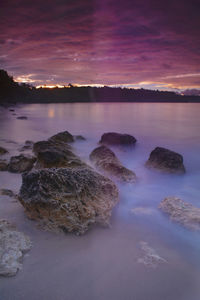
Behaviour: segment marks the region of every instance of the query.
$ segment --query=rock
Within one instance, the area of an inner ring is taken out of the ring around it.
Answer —
[[[0,171],[7,171],[8,169],[8,164],[9,164],[7,160],[3,159],[5,160],[0,159]]]
[[[25,116],[20,116],[16,118],[22,120],[26,120],[29,119]]]
[[[49,141],[56,142],[60,142],[69,143],[74,142],[74,138],[68,131],[64,131],[52,136],[52,137],[49,138]]]
[[[90,155],[90,160],[93,162],[97,169],[103,172],[108,176],[114,177],[115,178],[123,182],[136,182],[136,176],[134,172],[124,167],[121,163],[116,156],[113,151],[111,151],[108,147],[104,146],[97,147],[99,148],[94,149]]]
[[[58,167],[56,168],[65,167],[78,167],[86,165],[84,164],[86,163],[82,162],[80,158],[71,151],[72,147],[69,145],[65,143],[61,142],[55,142],[49,139],[48,141],[40,141],[35,143],[33,147],[33,150],[37,157],[36,168],[47,168]]]
[[[114,145],[120,145],[131,146],[135,144],[136,142],[136,141],[135,137],[132,136],[127,134],[123,134],[112,132],[108,132],[110,133],[105,133],[103,134],[99,143],[103,144]]]
[[[17,198],[17,194],[15,194],[12,190],[6,189],[0,189],[0,193],[1,195],[5,195],[10,197]]]
[[[68,232],[75,232],[78,234],[84,234],[92,224],[96,223],[104,225],[108,225],[112,209],[118,201],[118,192],[117,188],[113,182],[107,178],[97,173],[89,168],[85,167],[83,168],[62,168],[56,169],[56,168],[36,170],[22,174],[22,184],[19,195],[19,200],[25,208],[27,215],[32,219],[40,221],[50,229],[61,229]]]
[[[192,230],[196,230],[199,231],[200,229],[200,208],[192,205],[176,197],[168,197],[164,199],[160,203],[159,207],[163,212],[169,215],[171,220],[177,222],[181,224],[185,227]]]
[[[27,142],[26,140],[24,146],[19,149],[20,153],[21,152],[28,150],[32,150],[33,146],[34,143],[31,141],[27,140]]]
[[[81,135],[75,135],[74,138],[76,140],[85,141],[87,139]]]
[[[183,173],[185,172],[185,168],[183,164],[183,159],[182,155],[179,154],[170,150],[160,147],[156,147],[151,153],[149,158],[147,162],[146,161],[146,166],[151,168],[155,168],[165,172],[172,173]]]
[[[0,155],[2,155],[8,153],[8,150],[0,146]]]
[[[142,241],[138,244],[140,244],[140,247],[143,253],[143,256],[138,259],[137,262],[143,264],[148,267],[155,268],[161,263],[167,263],[167,261],[158,255],[154,249],[149,246],[147,242]]]
[[[14,112],[16,110],[13,109],[9,109],[9,111]]]
[[[8,171],[15,173],[21,173],[25,171],[30,171],[32,168],[36,160],[35,156],[34,158],[33,156],[20,154],[19,156],[14,156],[10,158],[10,161],[8,167]]]
[[[4,220],[0,220],[0,275],[3,276],[12,276],[16,275],[17,271],[21,269],[22,267],[22,260],[24,253],[31,249],[31,243],[29,237],[20,232],[12,225],[6,221]]]

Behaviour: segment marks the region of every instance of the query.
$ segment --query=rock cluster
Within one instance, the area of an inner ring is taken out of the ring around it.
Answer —
[[[194,206],[176,197],[168,197],[164,199],[160,203],[159,207],[162,211],[169,215],[171,220],[177,222],[181,224],[188,229],[200,231],[200,208]]]
[[[101,137],[100,141],[98,142],[101,144],[114,145],[118,145],[131,146],[135,144],[136,142],[136,138],[128,134],[124,134],[112,132],[108,132],[110,133],[104,133]]]
[[[17,272],[18,270],[22,268],[22,260],[24,253],[31,249],[31,243],[29,237],[20,232],[12,225],[6,221],[4,220],[0,220],[0,275],[3,276],[14,276]]]
[[[118,192],[117,188],[113,182],[107,178],[97,173],[90,168],[86,167],[80,168],[56,168],[36,170],[22,174],[22,184],[19,195],[19,200],[25,208],[27,215],[32,219],[41,221],[51,229],[61,229],[68,232],[75,232],[78,234],[82,234],[87,231],[90,225],[96,223],[108,225],[112,209],[118,201]]]
[[[130,170],[123,166],[114,153],[114,152],[107,147],[103,145],[93,150],[90,155],[90,159],[94,164],[96,168],[104,173],[106,174],[104,175],[110,176],[119,180],[119,181],[126,182],[136,182],[136,176],[134,172]]]
[[[173,151],[160,147],[156,147],[151,153],[147,162],[146,161],[146,166],[151,168],[155,168],[165,172],[172,173],[183,173],[185,172],[185,168],[183,164],[183,156]]]

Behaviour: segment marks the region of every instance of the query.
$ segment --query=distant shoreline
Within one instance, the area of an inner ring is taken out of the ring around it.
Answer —
[[[176,94],[175,92],[143,89],[132,89],[116,87],[110,87],[106,86],[102,87],[93,87],[89,86],[79,87],[71,85],[71,84],[62,88],[54,87],[56,88],[38,88],[25,84],[20,84],[12,79],[5,70],[0,70],[0,104],[27,103],[106,103],[156,103],[200,103],[200,96],[193,96]]]

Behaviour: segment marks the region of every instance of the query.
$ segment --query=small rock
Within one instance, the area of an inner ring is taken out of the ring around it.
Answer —
[[[26,120],[29,119],[25,116],[20,116],[16,118],[22,120]]]
[[[87,139],[81,135],[75,135],[74,138],[76,140],[85,141]]]
[[[163,212],[169,215],[171,220],[177,222],[181,224],[185,227],[192,230],[200,231],[200,208],[192,205],[176,197],[168,197],[164,199],[160,203],[159,207]]]
[[[137,260],[137,262],[143,264],[148,267],[155,268],[161,263],[167,263],[167,261],[158,255],[154,249],[149,246],[147,242],[142,241],[138,244],[140,244],[141,249],[143,252],[143,256]]]
[[[123,134],[112,132],[108,132],[110,133],[105,133],[103,134],[99,143],[103,144],[114,145],[118,145],[131,146],[135,144],[137,140],[132,136],[128,134]]]
[[[12,190],[8,189],[0,189],[0,193],[1,195],[5,195],[11,197],[17,198],[17,194],[15,194]]]
[[[0,146],[0,155],[2,155],[8,153],[8,150]]]
[[[97,169],[104,172],[107,176],[111,176],[123,182],[136,182],[136,176],[134,172],[124,167],[121,163],[116,156],[113,151],[111,151],[108,147],[104,146],[97,147],[99,148],[94,149],[90,155],[90,159],[95,165]]]
[[[84,234],[92,224],[97,223],[103,225],[108,225],[112,210],[118,201],[118,190],[115,184],[110,180],[94,171],[90,168],[85,167],[83,168],[57,168],[36,170],[22,174],[22,184],[19,195],[19,199],[21,203],[25,208],[27,215],[32,219],[42,222],[48,229],[60,229],[69,232],[74,232],[78,234]]]
[[[9,109],[9,111],[14,112],[16,110],[13,109]]]
[[[27,142],[26,140],[24,146],[19,149],[20,153],[21,152],[28,150],[32,150],[33,146],[34,143],[31,141],[27,140]]]
[[[17,118],[17,119],[22,120],[27,120],[29,118],[25,116],[20,116],[18,117]]]
[[[170,150],[160,147],[156,147],[151,153],[149,158],[145,165],[148,167],[153,168],[155,168],[168,173],[185,173],[185,168],[183,164],[183,159],[182,155],[179,154]]]
[[[0,159],[0,171],[7,171],[8,169],[8,164],[9,164],[7,160],[4,160]]]
[[[21,269],[22,267],[22,260],[24,253],[31,249],[31,242],[29,238],[27,236],[20,232],[12,225],[6,221],[1,219],[0,222],[0,275],[3,276],[12,276],[16,275],[17,271]]]
[[[8,167],[8,171],[15,173],[21,173],[25,171],[30,171],[32,168],[36,160],[36,158],[32,156],[28,155],[24,155],[22,154],[18,156],[14,156],[10,158],[10,161]]]

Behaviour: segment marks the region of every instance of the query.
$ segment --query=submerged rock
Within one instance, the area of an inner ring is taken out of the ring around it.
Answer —
[[[60,142],[69,143],[74,142],[74,139],[73,135],[72,135],[67,131],[63,131],[65,132],[61,132],[57,134],[56,134],[49,138],[49,141],[56,142]]]
[[[131,213],[133,213],[135,215],[153,215],[155,212],[153,208],[147,207],[136,207],[131,209]]]
[[[112,132],[108,132],[110,133],[105,133],[101,136],[101,140],[98,142],[102,144],[115,145],[122,145],[131,146],[135,144],[137,140],[132,136],[128,134],[124,134]]]
[[[199,231],[200,229],[200,208],[192,205],[176,197],[168,197],[164,199],[160,203],[159,207],[163,212],[169,215],[171,220],[177,222],[181,224],[185,227],[192,230],[196,230]]]
[[[56,142],[51,139],[47,140],[49,141],[41,141],[34,143],[33,148],[33,150],[37,157],[36,168],[50,168],[54,167],[58,168],[63,167],[78,167],[86,165],[84,164],[86,163],[82,162],[80,158],[72,152],[72,147],[69,145],[65,143],[61,142]]]
[[[19,156],[15,156],[11,157],[8,167],[8,171],[15,173],[21,173],[25,171],[30,171],[32,168],[36,160],[35,156],[34,158],[33,156],[20,154]]]
[[[161,263],[167,263],[167,261],[158,255],[156,251],[151,247],[149,246],[147,242],[142,241],[138,244],[140,244],[140,247],[143,252],[143,256],[138,259],[137,262],[143,264],[148,267],[155,268]]]
[[[123,182],[136,182],[136,176],[134,172],[124,167],[121,163],[116,156],[113,151],[111,151],[108,147],[104,146],[100,146],[92,151],[90,155],[90,160],[95,164],[96,168],[105,173],[106,175],[114,177]]]
[[[8,164],[9,164],[7,160],[3,159],[5,160],[0,159],[0,171],[7,171],[8,169]]]
[[[20,116],[16,118],[22,120],[26,120],[29,119],[25,116]]]
[[[156,147],[151,153],[149,158],[147,162],[146,161],[146,166],[151,168],[155,168],[165,172],[172,173],[183,173],[185,172],[185,168],[183,164],[183,156],[173,151],[160,147]]]
[[[2,155],[8,153],[8,150],[0,146],[0,155]]]
[[[12,276],[16,275],[17,271],[21,269],[22,267],[22,260],[24,253],[31,249],[31,243],[29,237],[20,232],[12,225],[6,221],[4,220],[0,220],[0,275],[3,276]]]
[[[38,220],[51,229],[61,229],[68,232],[75,232],[78,234],[84,234],[92,224],[96,223],[104,225],[108,225],[112,210],[118,201],[118,191],[116,186],[112,181],[89,168],[78,168],[74,169],[70,168],[64,168],[56,169],[52,168],[33,171],[22,174],[22,184],[19,195],[19,200],[25,208],[27,215],[32,219]]]

